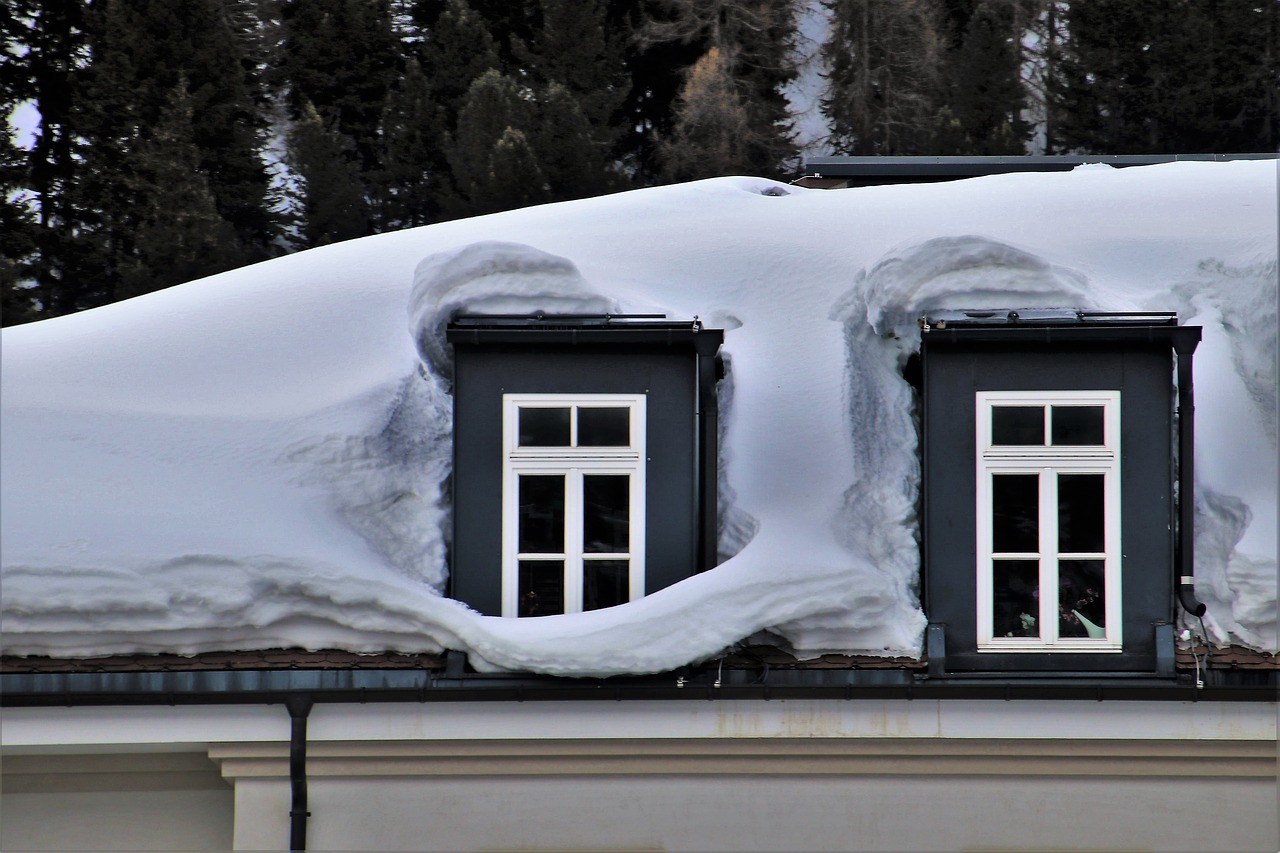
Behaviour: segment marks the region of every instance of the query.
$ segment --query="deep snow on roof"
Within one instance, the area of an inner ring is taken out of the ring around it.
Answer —
[[[919,478],[911,394],[899,366],[920,340],[915,321],[922,311],[990,307],[1171,311],[1206,330],[1197,357],[1197,587],[1214,640],[1277,650],[1277,164],[1233,161],[999,176],[952,183],[835,191],[803,190],[753,178],[727,178],[533,208],[371,237],[284,257],[84,313],[3,331],[0,550],[4,652],[61,656],[298,647],[412,651],[464,648],[478,666],[568,674],[653,673],[714,655],[751,634],[771,630],[803,655],[826,651],[919,656],[924,617],[916,596],[919,568],[914,510]],[[450,365],[442,328],[457,313],[661,313],[725,329],[730,373],[722,413],[723,550],[735,555],[721,566],[627,605],[588,613],[520,620],[481,616],[443,596],[451,422]]]

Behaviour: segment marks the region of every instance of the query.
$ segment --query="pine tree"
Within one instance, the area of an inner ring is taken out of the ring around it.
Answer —
[[[606,26],[612,30],[639,33],[624,45],[624,67],[629,83],[620,108],[620,134],[613,151],[636,185],[649,185],[661,180],[662,166],[658,153],[658,140],[670,136],[675,119],[674,108],[690,68],[709,48],[707,36],[694,34],[688,37],[656,38],[646,35],[654,22],[667,23],[674,19],[675,13],[668,8],[643,0],[611,0],[606,11]]]
[[[132,217],[136,231],[133,256],[122,260],[114,297],[121,300],[231,268],[237,263],[236,236],[232,225],[219,214],[206,172],[200,167],[201,153],[194,141],[193,103],[184,76],[180,78],[155,127],[140,140],[131,158],[137,178],[136,195],[139,204]]]
[[[945,54],[943,87],[945,105],[939,112],[930,152],[936,154],[1001,155],[1025,153],[1030,127],[1021,116],[1025,103],[1025,93],[1021,78],[1021,23],[1016,0],[999,2],[982,0],[964,22],[957,36],[954,48]]]
[[[451,131],[457,126],[458,117],[471,86],[486,71],[500,69],[500,62],[496,46],[483,18],[462,0],[449,0],[448,4],[439,15],[430,21],[421,51],[422,68],[430,84],[433,97],[443,110],[444,126]]]
[[[89,88],[81,102],[89,122],[87,141],[96,147],[105,132],[108,144],[124,142],[107,111],[123,108],[138,128],[155,126],[180,76],[186,79],[192,103],[194,143],[200,151],[200,167],[207,174],[220,214],[235,227],[243,257],[267,257],[277,230],[267,209],[268,179],[260,154],[264,143],[265,124],[258,109],[262,91],[255,71],[246,61],[248,46],[236,31],[227,4],[220,0],[191,0],[180,5],[161,0],[106,0],[91,7],[90,47],[94,55]]]
[[[547,184],[551,200],[568,200],[594,196],[620,188],[624,179],[607,157],[607,148],[598,142],[593,128],[578,101],[568,88],[557,82],[551,82],[545,90],[537,109],[537,127],[530,141]]]
[[[27,170],[27,153],[15,145],[11,135],[5,134],[0,143],[0,192],[4,200],[0,207],[0,317],[5,325],[14,325],[36,319],[39,314],[37,283],[32,275],[36,252],[37,219],[32,194],[24,187]],[[0,109],[8,105],[0,100]]]
[[[266,206],[268,179],[260,155],[262,130],[253,93],[253,68],[244,63],[243,47],[225,11],[230,0],[194,0],[179,7],[161,0],[100,0],[91,4],[24,0],[30,23],[30,84],[43,118],[26,179],[37,211],[36,252],[30,264],[42,316],[53,316],[110,302],[123,287],[125,271],[137,263],[138,246],[151,222],[144,213],[154,201],[144,161],[158,153],[142,149],[152,142],[180,79],[186,81],[191,103],[191,128],[183,143],[194,147],[195,169],[205,176],[219,218],[232,226],[237,239],[219,244],[220,257],[209,259],[209,267],[223,268],[268,255],[277,228]],[[177,257],[160,253],[151,262],[150,274],[171,284],[176,280]],[[173,198],[169,216],[184,216],[186,205],[201,206],[202,197]]]
[[[515,200],[529,198],[529,188],[502,187],[495,183],[494,156],[499,142],[512,130],[521,132],[518,140],[508,137],[504,157],[513,161],[524,157],[522,148],[529,146],[527,130],[534,125],[534,104],[512,79],[493,69],[481,75],[471,86],[459,115],[458,124],[449,149],[449,159],[458,193],[453,212],[458,216],[476,215],[504,209],[503,199],[510,196],[513,205],[521,203]],[[540,184],[538,192],[546,192]]]
[[[304,103],[302,118],[293,125],[288,140],[288,157],[290,165],[301,185],[295,191],[300,196],[299,235],[301,248],[310,248],[371,234],[367,204],[358,170],[357,155],[348,141],[336,129],[328,127],[314,107]]]
[[[939,68],[943,47],[943,32],[938,6],[926,0],[825,0],[832,15],[831,37],[822,50],[828,69],[828,91],[821,108],[832,125],[832,143],[841,154],[920,154],[928,148],[935,129],[941,84]]]
[[[515,54],[538,90],[543,92],[552,84],[559,84],[577,103],[597,143],[603,146],[611,145],[619,133],[620,110],[627,86],[622,46],[608,28],[604,5],[597,0],[539,0],[540,23],[529,45],[519,42],[514,47]]]
[[[545,176],[540,168],[536,154],[522,131],[508,126],[490,151],[487,176],[477,188],[473,197],[476,213],[496,212],[543,203],[549,200]]]
[[[750,115],[730,74],[729,64],[717,48],[713,47],[691,69],[677,105],[675,128],[670,138],[662,142],[660,150],[668,178],[677,181],[716,175],[750,174],[752,164],[746,143],[752,132]]]
[[[427,80],[416,59],[409,59],[404,77],[394,85],[384,107],[381,124],[384,149],[381,155],[382,170],[375,175],[376,224],[380,231],[426,224],[439,218],[448,195],[448,171],[443,149],[444,140],[443,111],[431,96]]]
[[[1057,150],[1115,153],[1179,153],[1275,150],[1277,143],[1277,78],[1280,68],[1280,3],[1223,3],[1216,0],[1093,0],[1068,4],[1064,10],[1066,36],[1052,81],[1051,103],[1056,129],[1052,143]]]
[[[30,151],[21,151],[7,138],[4,154],[4,219],[1,225],[5,247],[4,288],[6,324],[65,314],[97,303],[91,294],[82,293],[85,278],[75,237],[81,222],[70,195],[80,168],[75,141],[77,134],[73,121],[73,106],[81,77],[85,44],[83,5],[59,0],[12,0],[0,14],[5,62],[0,63],[0,88],[5,116],[20,102],[31,101],[42,115]]]
[[[379,127],[384,100],[393,83],[400,76],[403,52],[394,32],[388,0],[288,0],[282,10],[283,35],[278,80],[286,91],[292,118],[305,121],[306,104],[310,104],[329,129],[342,135],[353,144],[361,174],[376,172],[380,167]]]
[[[703,64],[703,75],[714,69],[716,76],[732,81],[738,101],[747,114],[750,133],[741,146],[747,165],[738,171],[780,177],[793,169],[797,150],[784,88],[796,75],[793,52],[797,13],[795,0],[715,0],[706,3],[695,0],[663,0],[671,16],[663,20],[651,20],[644,37],[654,42],[705,40],[708,50],[693,67]],[[676,122],[689,119],[688,79],[681,91],[681,106],[676,109]],[[672,143],[682,132],[674,130],[662,150],[670,156]],[[723,168],[708,166],[698,177],[724,173]],[[671,163],[665,163],[665,172],[674,173]]]

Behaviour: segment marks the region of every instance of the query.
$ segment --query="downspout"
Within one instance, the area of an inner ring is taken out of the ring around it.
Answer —
[[[711,567],[704,564],[704,525],[703,482],[704,472],[702,434],[703,429],[702,388],[703,358],[695,338],[693,365],[693,466],[692,489],[692,560],[690,564],[694,574]],[[695,316],[694,327],[695,334],[699,329],[699,323]]]
[[[308,693],[290,695],[285,702],[291,717],[291,732],[289,765],[291,788],[290,829],[290,851],[306,851],[307,818],[311,815],[307,809],[306,749],[307,741],[307,720],[314,703],[313,697]]]
[[[1178,602],[1185,611],[1198,618],[1204,615],[1207,606],[1195,599],[1194,580],[1194,519],[1195,503],[1194,480],[1194,419],[1193,352],[1200,338],[1200,329],[1196,327],[1182,327],[1188,332],[1194,332],[1194,336],[1186,334],[1175,337],[1174,344],[1177,356],[1178,397],[1179,477],[1178,483],[1179,503],[1176,572],[1175,578]]]

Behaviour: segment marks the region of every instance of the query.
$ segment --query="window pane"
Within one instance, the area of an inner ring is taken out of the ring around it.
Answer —
[[[1052,406],[1051,411],[1051,423],[1052,445],[1104,445],[1103,406]]]
[[[578,447],[622,447],[630,445],[630,409],[626,407],[578,407]]]
[[[1059,565],[1059,606],[1060,616],[1059,635],[1064,638],[1075,637],[1103,638],[1105,634],[1104,560],[1060,560]]]
[[[995,406],[991,408],[992,443],[996,445],[1044,445],[1044,406]]]
[[[629,475],[583,475],[583,521],[584,553],[629,553]]]
[[[1023,552],[1039,552],[1038,507],[1039,491],[1038,474],[1015,474],[1011,475],[992,475],[993,551],[1002,553]]]
[[[1058,496],[1059,551],[1065,553],[1098,553],[1104,550],[1105,519],[1104,510],[1104,474],[1059,474],[1057,478]]]
[[[993,637],[1039,637],[1038,615],[1039,611],[1039,562],[1035,560],[997,560],[992,563],[993,579]]]
[[[570,409],[566,407],[551,408],[533,407],[519,407],[518,440],[520,447],[564,447],[570,445]]]
[[[520,475],[519,482],[518,551],[524,553],[564,553],[565,510],[565,483],[563,475]]]
[[[583,611],[606,608],[627,602],[629,598],[629,560],[588,560],[583,562],[584,572]]]
[[[518,600],[518,616],[522,617],[560,614],[564,613],[564,561],[540,561],[520,560],[519,565]]]

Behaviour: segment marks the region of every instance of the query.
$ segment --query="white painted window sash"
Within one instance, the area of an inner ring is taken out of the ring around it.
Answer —
[[[524,560],[563,560],[565,613],[576,613],[583,610],[585,563],[598,560],[627,559],[630,601],[644,596],[646,401],[644,394],[506,394],[503,398],[503,437],[504,459],[502,502],[502,616],[515,617],[519,611],[519,561]],[[565,550],[561,553],[523,553],[518,551],[519,481],[520,475],[562,475],[565,479]],[[629,491],[628,549],[624,552],[584,554],[584,514],[583,477],[597,475],[627,475]],[[599,407],[628,408],[631,443],[625,447],[577,447],[577,408]],[[570,420],[570,447],[518,447],[518,426],[519,408],[573,408]]]
[[[1118,391],[1077,391],[977,392],[975,403],[977,457],[976,461],[977,557],[977,644],[979,652],[1118,652],[1122,650],[1122,619],[1119,416],[1120,396]],[[1098,474],[1103,476],[1104,551],[1096,553],[1058,552],[1058,476],[1062,474]],[[1037,474],[1039,505],[1037,553],[995,553],[993,543],[993,477],[1000,475]],[[1091,559],[1103,561],[1105,636],[1100,638],[1063,638],[1059,636],[1059,569],[1064,559]],[[994,561],[999,560],[1038,560],[1040,598],[1037,618],[1039,637],[994,637]],[[1001,405],[1045,406],[1045,444],[1041,446],[996,446],[991,443],[991,408]],[[1102,406],[1105,443],[1095,446],[1051,446],[1050,406]]]

